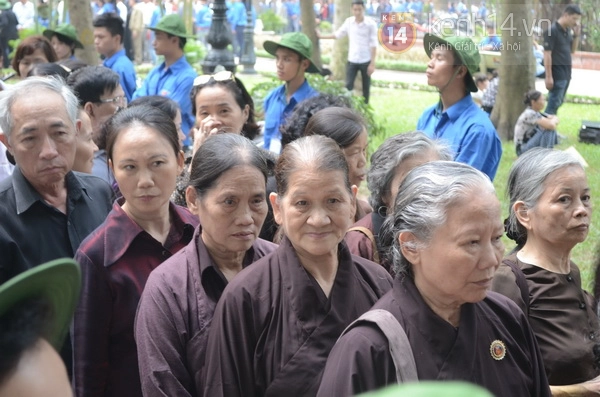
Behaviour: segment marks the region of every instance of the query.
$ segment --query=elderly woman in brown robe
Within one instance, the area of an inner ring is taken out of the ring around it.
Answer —
[[[268,153],[258,148],[247,138],[234,134],[222,134],[209,137],[194,156],[189,185],[186,191],[188,205],[203,223],[198,227],[191,242],[178,253],[163,263],[149,278],[141,298],[136,319],[136,338],[143,396],[201,396],[203,389],[201,375],[205,360],[207,338],[215,307],[227,283],[244,268],[275,249],[275,244],[257,238],[267,212],[266,183],[269,166]]]
[[[564,152],[550,149],[534,148],[520,156],[511,169],[507,189],[510,200],[510,210],[507,225],[508,236],[517,241],[517,247],[504,260],[494,279],[492,289],[512,299],[526,314],[539,344],[548,378],[554,396],[586,396],[600,393],[599,369],[600,359],[600,328],[594,299],[582,288],[579,268],[570,259],[571,250],[579,243],[585,240],[588,234],[592,210],[589,187],[584,169],[576,158]]]
[[[383,226],[382,240],[392,242],[391,259],[396,275],[393,290],[381,299],[372,309],[383,309],[406,335],[404,349],[391,352],[390,341],[382,331],[371,323],[359,322],[342,336],[329,355],[318,396],[349,396],[398,382],[395,363],[407,358],[414,359],[413,380],[463,380],[483,386],[497,396],[551,396],[537,343],[522,311],[507,297],[488,291],[503,255],[501,209],[492,184],[487,176],[470,166],[457,162],[436,161],[419,166],[411,171],[400,186],[393,210]]]
[[[348,324],[370,308],[391,286],[391,278],[382,267],[351,254],[342,239],[354,218],[356,187],[351,185],[348,176],[348,165],[340,148],[332,139],[321,136],[311,136],[294,141],[285,147],[276,164],[277,193],[270,196],[276,222],[282,227],[284,237],[276,251],[244,270],[227,286],[217,306],[209,335],[206,362],[204,395],[213,397],[224,396],[315,396],[326,359],[338,336]]]

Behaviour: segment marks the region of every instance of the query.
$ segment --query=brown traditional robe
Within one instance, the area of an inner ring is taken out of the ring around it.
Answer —
[[[509,299],[491,291],[482,302],[462,304],[459,327],[455,328],[432,311],[422,298],[411,278],[395,279],[393,290],[384,296],[372,309],[386,309],[393,314],[403,327],[409,340],[416,364],[419,380],[460,380],[474,383],[486,388],[496,396],[551,396],[538,347],[524,315]],[[359,324],[342,337],[332,350],[326,365],[317,396],[349,396],[396,383],[396,374],[387,339],[375,325]]]
[[[135,332],[142,390],[145,397],[162,396],[201,396],[203,391],[202,370],[204,363],[208,333],[216,304],[228,282],[214,262],[200,237],[201,225],[189,244],[151,273],[141,298],[136,317]],[[258,238],[244,256],[243,267],[247,266],[273,251],[278,246]]]
[[[285,237],[277,250],[240,273],[226,288],[217,306],[209,335],[206,363],[204,395],[213,397],[260,396],[312,396],[316,394],[325,362],[331,348],[345,327],[368,309],[392,287],[391,278],[381,266],[351,255],[343,241],[338,247],[339,268],[328,299],[316,281],[302,266],[289,240]]]
[[[550,385],[565,385],[583,382],[600,375],[599,369],[594,367],[594,347],[600,340],[600,327],[594,300],[581,286],[580,270],[571,261],[569,274],[557,274],[536,266],[522,262],[513,254],[506,258],[517,264],[525,277],[529,292],[529,304],[527,308],[516,280],[516,276],[508,265],[502,264],[494,277],[492,289],[512,299],[524,312],[528,313],[528,319],[539,345]]]

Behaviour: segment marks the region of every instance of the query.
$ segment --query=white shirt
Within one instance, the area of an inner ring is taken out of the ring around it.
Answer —
[[[372,19],[365,16],[363,21],[360,23],[356,23],[354,16],[346,19],[340,28],[335,33],[335,37],[338,39],[347,35],[349,38],[349,44],[348,61],[354,63],[365,63],[371,61],[371,50],[373,47],[377,47],[378,42],[377,35],[377,23]]]
[[[16,16],[19,23],[17,26],[19,30],[28,28],[33,27],[34,23],[34,16],[35,12],[33,2],[28,1],[24,4],[20,1],[18,1],[14,4],[12,9]]]

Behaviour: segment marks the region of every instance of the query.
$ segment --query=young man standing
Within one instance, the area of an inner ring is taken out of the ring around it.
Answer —
[[[545,77],[545,86],[549,91],[545,113],[555,115],[558,109],[562,104],[570,82],[572,69],[572,61],[571,54],[575,52],[579,44],[581,12],[579,6],[572,4],[568,4],[561,16],[544,35],[544,63],[546,72]]]
[[[152,69],[144,81],[143,85],[134,93],[133,99],[143,96],[152,95],[160,95],[170,98],[179,104],[182,117],[182,130],[187,135],[183,145],[190,145],[189,133],[194,123],[190,93],[193,86],[193,82],[197,74],[190,64],[186,60],[183,50],[188,36],[186,32],[185,24],[180,16],[176,14],[170,14],[162,18],[155,27],[147,27],[155,32],[155,38],[153,44],[156,54],[164,56],[164,62]]]
[[[352,11],[354,16],[346,19],[342,25],[335,33],[327,35],[322,35],[317,31],[317,36],[321,39],[337,39],[348,36],[349,40],[349,46],[347,67],[346,74],[346,88],[352,92],[357,73],[361,71],[363,95],[365,99],[365,103],[369,103],[370,85],[370,77],[375,69],[376,49],[378,44],[377,33],[377,24],[372,18],[365,18],[365,7],[362,0],[353,0],[352,5]]]
[[[319,93],[308,84],[304,73],[319,73],[320,71],[311,60],[312,54],[312,44],[307,35],[298,32],[284,34],[279,43],[265,40],[264,49],[276,58],[277,76],[285,84],[273,90],[265,97],[263,106],[265,115],[264,138],[264,148],[278,154],[281,150],[281,135],[279,129],[296,105],[303,100],[314,96]]]
[[[127,100],[131,102],[132,96],[136,89],[136,75],[133,63],[127,56],[123,45],[124,31],[123,20],[115,13],[99,14],[93,21],[94,31],[94,44],[97,52],[104,58],[103,63],[104,66],[116,72],[120,78],[120,83],[125,93]]]
[[[470,38],[453,36],[438,37],[425,33],[424,40],[425,51],[430,58],[426,73],[428,84],[437,88],[441,98],[437,104],[425,110],[418,121],[417,129],[423,131],[430,137],[445,140],[454,152],[454,160],[468,164],[488,175],[493,180],[499,164],[502,153],[502,145],[494,127],[489,118],[473,101],[470,92],[477,92],[477,87],[471,75],[479,69],[480,57],[477,47]]]

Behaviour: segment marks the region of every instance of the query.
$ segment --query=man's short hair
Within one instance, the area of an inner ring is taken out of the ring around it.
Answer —
[[[9,138],[14,126],[14,120],[12,114],[12,108],[15,102],[22,97],[27,97],[33,92],[37,92],[41,90],[50,91],[60,95],[63,99],[65,104],[65,108],[72,124],[75,126],[78,114],[78,102],[76,97],[70,89],[61,79],[53,77],[30,77],[12,86],[8,86],[4,91],[0,92],[0,130]]]
[[[359,5],[363,6],[364,9],[365,5],[363,1],[361,0],[353,0],[351,4],[354,5]]]
[[[582,15],[582,12],[579,6],[575,4],[570,4],[568,5],[567,5],[564,11],[565,14],[571,15],[576,14],[578,15]]]
[[[67,80],[67,83],[71,88],[79,100],[79,106],[84,106],[87,102],[96,103],[100,101],[100,97],[106,93],[114,91],[120,83],[120,78],[118,74],[112,70],[104,66],[88,66],[77,70],[71,74]]]
[[[124,40],[124,23],[121,17],[114,13],[105,13],[97,16],[93,21],[93,27],[98,28],[105,28],[113,36],[120,35],[120,43],[122,44]]]
[[[187,42],[187,39],[183,37],[176,36],[165,32],[166,33],[168,38],[175,37],[176,37],[180,40],[178,40],[178,45],[181,50],[183,50]]]

